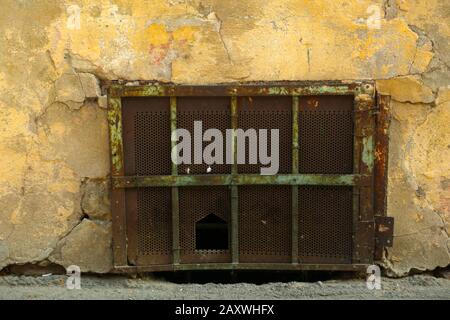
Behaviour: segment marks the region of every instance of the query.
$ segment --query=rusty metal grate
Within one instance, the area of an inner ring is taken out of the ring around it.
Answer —
[[[239,245],[240,262],[290,262],[291,256],[291,188],[288,186],[243,186],[238,188],[239,196]]]
[[[336,82],[317,85],[293,83],[287,85],[183,86],[152,84],[137,86],[112,85],[109,89],[109,118],[111,143],[113,230],[115,267],[122,270],[265,269],[295,270],[299,269],[352,270],[372,262],[392,233],[392,220],[385,224],[383,218],[386,156],[387,100],[382,96],[382,115],[376,118],[373,84],[369,82],[352,84]],[[218,128],[225,137],[225,129],[279,129],[279,174],[272,176],[260,176],[261,164],[214,164],[208,174],[206,164],[172,165],[170,153],[174,143],[170,141],[171,130],[182,127],[192,133],[197,120],[202,121],[203,129]],[[380,216],[377,221],[390,229],[378,238],[375,229],[375,214]],[[374,179],[373,170],[380,172],[380,177]]]
[[[238,127],[244,130],[251,129],[259,130],[260,129],[268,129],[268,135],[271,139],[270,129],[279,129],[279,139],[280,143],[279,150],[279,173],[290,173],[292,169],[292,115],[291,111],[292,107],[292,99],[289,97],[240,97],[238,100]],[[261,164],[238,164],[237,168],[239,173],[260,173]],[[248,159],[248,151],[245,158]]]
[[[169,134],[167,127],[170,119],[170,115],[168,111],[151,111],[153,112],[144,111],[142,112],[136,112],[134,120],[135,124],[134,147],[135,145],[135,174],[139,176],[170,174],[171,170],[171,163],[167,156],[168,152],[170,152],[170,141],[165,141],[157,138],[159,136],[154,134],[158,133]]]
[[[171,160],[170,156],[171,148],[170,133],[170,115],[169,100],[166,98],[153,98],[149,99],[139,98],[126,98],[123,103],[126,108],[123,114],[123,125],[125,164],[125,174],[130,175],[144,176],[149,175],[167,175],[171,173]]]
[[[353,118],[353,96],[347,96],[331,97],[329,96],[313,96],[300,99],[299,116],[299,173],[348,174],[353,172],[353,142],[354,137],[353,130],[354,123]]]
[[[180,97],[177,102],[177,127],[180,128],[187,129],[190,133],[194,133],[194,121],[202,121],[203,130],[214,128],[219,129],[225,137],[225,130],[230,127],[230,102],[228,97],[210,97],[206,98],[190,97]],[[178,166],[178,173],[183,175],[187,174],[187,170],[189,167],[189,174],[205,174],[209,165],[203,164],[196,164],[188,165],[182,164]],[[226,164],[216,164],[211,166],[212,173],[219,174],[231,173],[231,166]],[[192,153],[191,157],[194,159],[194,143],[193,140],[191,149]],[[207,144],[207,142],[203,142],[203,149]],[[223,147],[225,151],[226,146],[224,140]]]
[[[353,193],[352,188],[348,187],[312,186],[299,186],[299,261],[305,263],[351,263],[352,256],[353,210],[352,212],[353,198]]]
[[[170,256],[171,250],[171,196],[170,189],[166,188],[141,188],[137,190],[137,213],[138,221],[137,225],[138,243],[138,251],[139,255],[154,255],[153,263],[162,263],[166,260],[170,259],[159,258]]]
[[[126,98],[123,102],[127,112],[123,113],[125,164],[125,174],[130,175],[142,176],[153,175],[165,175],[171,173],[171,164],[170,153],[171,149],[170,134],[170,115],[169,100],[165,98],[144,99],[140,98]],[[126,191],[125,196],[130,218],[129,223],[133,225],[136,231],[130,238],[134,239],[129,243],[135,247],[136,257],[145,257],[142,259],[145,263],[158,264],[169,263],[171,251],[171,195],[170,188],[134,188]]]
[[[229,187],[190,187],[180,188],[179,193],[180,221],[180,247],[181,263],[188,263],[215,262],[227,262],[231,261],[231,257],[230,250],[197,250],[195,227],[198,222],[212,213],[229,224],[230,218],[230,196]]]
[[[241,262],[289,262],[291,253],[291,188],[287,186],[239,186],[238,190],[239,200],[239,254]],[[279,173],[290,173],[292,169],[292,99],[288,97],[239,97],[238,102],[238,127],[244,130],[251,129],[267,129],[271,139],[270,129],[278,129],[280,142],[279,149]],[[237,164],[238,173],[253,174],[260,174],[261,164]],[[245,158],[248,159],[248,152]]]

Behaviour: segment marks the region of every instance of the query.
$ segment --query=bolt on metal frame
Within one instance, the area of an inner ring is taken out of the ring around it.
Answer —
[[[389,98],[384,96],[377,97],[382,108],[377,107],[374,84],[369,81],[348,83],[340,82],[312,82],[277,84],[257,84],[194,86],[150,83],[131,86],[115,83],[108,86],[108,118],[110,133],[113,239],[114,265],[116,271],[142,271],[226,269],[333,270],[352,270],[364,268],[376,258],[380,258],[383,246],[392,245],[392,220],[386,221],[385,214],[388,112]],[[231,128],[237,130],[238,123],[237,96],[292,96],[292,173],[267,176],[255,174],[237,174],[237,137],[233,136],[233,155],[234,161],[231,167],[231,174],[179,175],[177,165],[172,163],[171,175],[141,176],[125,176],[122,130],[122,97],[170,97],[170,125],[172,130],[177,129],[177,100],[178,96],[230,96]],[[299,104],[299,96],[352,95],[354,99],[354,169],[352,174],[300,174],[298,165],[299,155],[299,126],[298,122]],[[304,264],[298,260],[298,187],[302,185],[348,186],[353,187],[353,255],[351,264]],[[239,248],[238,189],[239,185],[292,185],[292,263],[239,263]],[[180,264],[180,219],[178,187],[187,186],[231,186],[231,263]],[[125,189],[137,187],[170,187],[172,195],[172,263],[164,265],[134,266],[129,265],[127,253]],[[386,234],[378,238],[378,229],[380,225]],[[377,170],[377,178],[373,176]],[[378,211],[374,215],[374,207]]]

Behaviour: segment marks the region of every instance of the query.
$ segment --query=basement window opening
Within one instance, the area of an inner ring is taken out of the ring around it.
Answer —
[[[119,270],[171,271],[192,270],[361,270],[381,259],[384,247],[392,246],[393,219],[386,216],[386,192],[388,148],[389,96],[377,95],[373,81],[342,82],[338,81],[199,85],[163,84],[143,81],[132,85],[115,82],[108,85],[108,117],[110,133],[114,265]],[[257,133],[258,140],[247,141],[240,150],[238,130]],[[171,156],[184,139],[174,139],[180,131],[188,133],[193,139],[186,139],[182,155]],[[270,151],[270,163],[276,163],[276,173],[264,174],[261,169],[267,167],[268,154],[260,153]],[[265,148],[259,145],[263,132],[269,133]],[[185,149],[191,162],[175,161],[183,157]],[[272,146],[272,132],[276,133],[276,147]],[[229,131],[237,133],[231,140],[226,137]],[[245,154],[245,161],[239,162],[239,155]]]

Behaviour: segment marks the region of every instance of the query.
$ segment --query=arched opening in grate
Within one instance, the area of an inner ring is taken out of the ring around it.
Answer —
[[[196,222],[195,232],[196,230],[196,250],[224,250],[228,249],[229,242],[228,241],[228,223],[216,215],[211,213],[205,217]]]

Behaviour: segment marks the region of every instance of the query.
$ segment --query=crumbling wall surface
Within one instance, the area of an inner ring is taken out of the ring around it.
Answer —
[[[111,227],[108,197],[108,136],[105,99],[99,87],[100,80],[157,80],[192,84],[243,81],[376,79],[379,91],[393,96],[388,201],[388,213],[396,218],[395,245],[386,252],[385,266],[391,275],[405,275],[412,269],[426,270],[450,264],[450,54],[450,2],[437,0],[339,0],[335,1],[281,0],[258,1],[189,0],[145,1],[117,0],[88,1],[84,0],[24,1],[2,0],[0,15],[0,183],[0,268],[13,264],[36,263],[78,264],[83,271],[106,272],[111,268]]]

